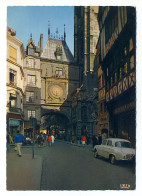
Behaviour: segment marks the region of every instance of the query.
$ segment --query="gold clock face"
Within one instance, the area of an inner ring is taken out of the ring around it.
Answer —
[[[53,85],[51,86],[49,92],[50,90],[50,95],[55,98],[59,98],[63,96],[63,88],[61,86],[57,85]]]

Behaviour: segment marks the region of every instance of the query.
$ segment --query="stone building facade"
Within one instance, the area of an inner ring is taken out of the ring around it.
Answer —
[[[73,134],[76,136],[80,136],[83,134],[87,134],[90,139],[94,134],[97,135],[97,114],[98,116],[97,109],[97,69],[94,65],[95,58],[96,54],[96,46],[99,34],[99,28],[97,18],[98,11],[98,7],[92,6],[75,6],[74,29],[74,55],[75,61],[80,68],[79,77],[80,86],[72,95],[72,114]]]
[[[37,123],[40,127],[41,131],[54,129],[59,135],[59,130],[65,133],[70,129],[71,125],[71,94],[79,85],[79,67],[74,63],[74,59],[66,43],[66,35],[64,31],[64,39],[55,38],[51,37],[50,28],[48,30],[48,40],[46,45],[43,50],[43,34],[40,35],[40,42],[39,46],[35,46],[32,37],[27,45],[25,62],[24,65],[24,104],[25,126],[25,132],[28,134],[32,134],[33,130],[33,126],[31,124],[31,117],[37,119]]]
[[[10,135],[14,137],[18,131],[16,130],[20,130],[23,134],[24,122],[23,104],[24,96],[23,84],[24,82],[24,74],[23,69],[24,63],[25,53],[22,41],[19,40],[16,36],[16,31],[12,29],[9,27],[7,27],[7,60],[6,58],[7,64],[6,82],[7,98],[6,106],[7,118],[7,131]]]
[[[40,126],[41,114],[40,104],[41,102],[41,74],[40,59],[39,54],[40,56],[39,50],[34,44],[32,38],[31,38],[27,46],[26,55],[25,59],[24,60],[24,65],[23,69],[24,73],[24,114],[24,121],[25,134],[30,136],[31,135],[33,131],[33,127],[31,122],[31,118],[36,118],[38,126],[39,124]]]

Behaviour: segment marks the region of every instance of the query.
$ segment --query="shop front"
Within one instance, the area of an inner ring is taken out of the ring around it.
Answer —
[[[7,119],[7,128],[10,135],[14,138],[17,133],[17,129],[18,130],[23,134],[24,134],[23,127],[24,127],[24,123],[23,118],[22,120],[20,115],[19,117],[21,118],[18,118],[18,116],[15,118],[10,118],[13,116],[9,116],[11,117]],[[14,115],[13,117],[15,117]]]

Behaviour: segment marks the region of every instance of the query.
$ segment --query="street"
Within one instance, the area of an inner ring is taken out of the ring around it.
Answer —
[[[107,160],[100,159],[96,159],[93,157],[93,153],[90,148],[86,147],[86,148],[74,146],[59,142],[56,142],[55,145],[45,151],[43,151],[44,155],[41,183],[41,190],[104,190],[108,189],[113,190],[120,190],[120,184],[128,184],[131,186],[130,189],[134,189],[135,185],[135,176],[133,171],[131,167],[126,164],[111,165]]]
[[[120,186],[126,185],[131,190],[135,189],[135,176],[134,169],[132,164],[126,163],[118,163],[115,165],[111,165],[108,160],[100,159],[95,159],[93,155],[92,148],[90,145],[85,147],[80,147],[76,145],[72,145],[68,143],[60,141],[56,141],[52,147],[35,147],[35,156],[41,157],[42,159],[41,179],[40,184],[40,190],[121,190]],[[23,157],[20,158],[23,159],[26,154],[30,154],[32,159],[32,147],[23,147],[22,149],[23,153]]]

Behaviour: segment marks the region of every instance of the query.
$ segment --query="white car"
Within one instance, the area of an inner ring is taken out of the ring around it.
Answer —
[[[97,158],[99,156],[109,159],[112,164],[115,164],[115,161],[121,160],[125,160],[130,161],[134,160],[135,156],[135,149],[132,148],[131,144],[128,140],[116,138],[108,138],[104,140],[101,145],[98,145],[94,146],[94,157]]]

